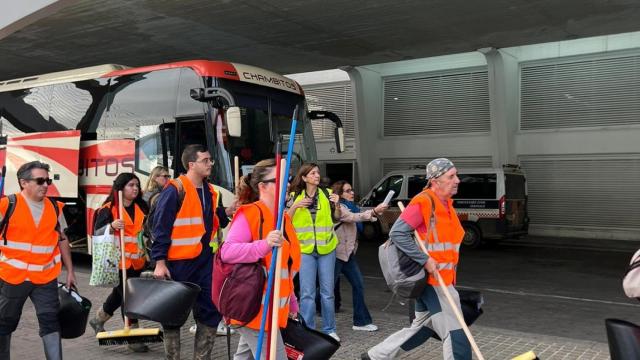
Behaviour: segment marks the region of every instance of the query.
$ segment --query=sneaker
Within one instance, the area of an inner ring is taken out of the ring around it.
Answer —
[[[367,324],[369,325],[359,326],[353,326],[352,329],[356,331],[366,331],[370,332],[377,331],[378,329],[378,327],[376,325],[372,324]]]
[[[371,360],[371,359],[368,354],[367,352],[363,353],[361,355],[361,360]]]
[[[227,334],[227,329],[226,325],[222,322],[219,322],[217,330],[216,335],[221,336],[226,336]],[[230,331],[230,335],[232,335],[236,333],[237,332],[233,329],[229,329]]]
[[[197,330],[197,325],[194,325],[190,327],[189,331],[191,334],[195,334]]]
[[[336,340],[336,341],[340,342],[340,339],[336,332],[332,332],[332,333],[327,334]]]

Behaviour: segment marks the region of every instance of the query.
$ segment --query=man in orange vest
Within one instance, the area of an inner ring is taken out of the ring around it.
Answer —
[[[194,359],[209,359],[213,346],[217,328],[221,318],[211,299],[211,291],[213,264],[213,253],[211,244],[216,241],[216,235],[219,227],[226,227],[229,221],[224,209],[220,204],[220,197],[214,187],[205,180],[210,176],[213,164],[210,153],[202,145],[187,145],[181,156],[182,163],[187,173],[171,181],[160,194],[156,203],[157,213],[154,218],[153,233],[152,257],[156,262],[154,277],[195,283],[201,287],[193,312],[197,327],[195,336]],[[180,329],[163,326],[165,353],[166,359],[180,359]],[[178,205],[182,193],[184,197],[180,207]]]
[[[389,234],[390,238],[398,248],[409,257],[423,266],[429,274],[425,291],[416,299],[415,310],[415,318],[411,326],[396,332],[361,356],[363,360],[393,359],[401,352],[410,351],[425,342],[434,332],[442,339],[444,360],[471,360],[471,347],[434,275],[437,269],[461,313],[459,297],[454,285],[456,281],[456,269],[459,257],[459,249],[464,235],[464,231],[454,209],[452,197],[456,194],[459,182],[454,164],[448,159],[440,158],[432,161],[427,165],[427,188],[415,196],[393,226]],[[429,255],[425,254],[415,242],[414,235],[416,231],[424,241]]]
[[[36,161],[23,164],[18,170],[17,175],[21,191],[17,193],[13,212],[10,217],[0,243],[0,359],[9,359],[11,335],[18,325],[26,298],[30,297],[36,310],[39,326],[39,334],[43,342],[46,360],[62,359],[60,328],[57,316],[59,306],[57,278],[61,271],[61,260],[67,269],[66,286],[70,288],[76,284],[71,258],[70,245],[64,233],[66,222],[62,213],[63,204],[46,198],[47,188],[51,183],[49,176],[49,165]],[[9,206],[8,196],[0,199],[0,215],[3,219]]]

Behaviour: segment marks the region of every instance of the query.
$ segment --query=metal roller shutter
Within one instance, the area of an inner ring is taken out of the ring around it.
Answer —
[[[640,125],[640,55],[622,57],[586,60],[547,64],[523,64],[521,70],[521,82],[520,129],[527,130],[592,127],[627,125]]]
[[[532,225],[551,225],[577,228],[624,229],[638,230],[640,236],[640,193],[638,185],[640,181],[640,154],[609,156],[590,155],[588,159],[583,157],[570,158],[566,156],[547,157],[521,156],[520,163],[526,174],[529,198],[528,209]]]
[[[486,68],[460,73],[404,79],[387,78],[383,80],[384,96],[384,119],[383,132],[384,136],[402,136],[461,133],[490,132],[490,122],[488,82],[488,74]]]
[[[354,107],[352,86],[350,82],[342,83],[319,86],[304,86],[304,90],[309,110],[330,111],[339,116],[342,121],[345,132],[345,138],[350,139],[355,139],[354,120]],[[328,121],[314,121],[312,124],[315,140],[324,139],[334,139],[334,126],[332,122]]]
[[[383,173],[383,175],[391,171],[404,170],[415,168],[418,166],[424,166],[434,158],[404,158],[400,159],[394,158],[381,158]],[[457,169],[474,168],[484,168],[492,166],[492,160],[491,156],[478,156],[476,157],[448,157],[456,166]]]

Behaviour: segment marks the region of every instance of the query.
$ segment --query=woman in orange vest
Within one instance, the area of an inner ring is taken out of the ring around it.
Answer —
[[[122,173],[115,178],[110,194],[95,215],[94,228],[94,234],[102,234],[106,225],[110,227],[109,231],[117,237],[120,231],[124,231],[125,253],[125,264],[121,264],[121,270],[126,269],[128,278],[139,277],[145,267],[146,261],[144,249],[139,246],[138,235],[142,230],[144,217],[148,210],[140,189],[140,179],[132,173]],[[122,280],[120,284],[116,286],[98,311],[95,318],[90,321],[90,325],[96,333],[104,331],[104,323],[111,318],[116,310],[122,306]],[[123,192],[122,204],[125,210],[123,214],[118,214],[117,200],[114,201],[114,197],[119,191]],[[136,352],[145,352],[149,350],[145,344],[130,344],[129,348]],[[138,327],[137,320],[129,319],[131,327]]]
[[[257,163],[251,174],[242,178],[239,193],[239,203],[243,205],[238,209],[234,217],[227,237],[221,249],[221,257],[224,262],[229,264],[240,263],[251,263],[261,260],[262,264],[268,269],[271,263],[271,247],[279,247],[282,252],[282,262],[278,265],[282,275],[280,286],[280,292],[278,301],[274,301],[274,306],[279,306],[278,321],[280,328],[285,328],[289,317],[297,317],[298,305],[294,292],[293,278],[300,268],[301,257],[299,243],[290,219],[286,213],[284,219],[284,235],[279,231],[273,230],[274,218],[274,205],[276,190],[275,181],[276,173],[274,160],[264,160]],[[254,359],[257,348],[257,342],[263,310],[262,305],[260,311],[256,317],[245,326],[238,329],[241,336],[234,359]],[[287,360],[282,339],[278,331],[278,341],[276,349],[277,359],[282,360]],[[255,290],[264,293],[266,289],[266,283],[264,288]],[[231,319],[231,324],[242,324]],[[266,324],[267,332],[270,324]],[[266,347],[266,340],[262,347]],[[266,353],[263,348],[262,354]]]

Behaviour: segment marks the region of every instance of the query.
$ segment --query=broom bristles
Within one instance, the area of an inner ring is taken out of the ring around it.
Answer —
[[[163,335],[160,329],[137,329],[125,329],[113,331],[108,331],[97,333],[96,338],[98,339],[99,345],[103,346],[118,345],[124,345],[140,343],[158,343],[163,342]]]

